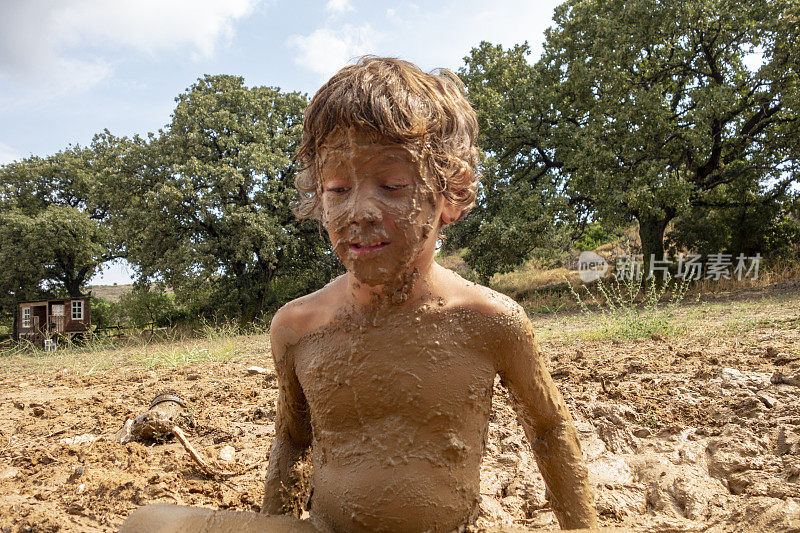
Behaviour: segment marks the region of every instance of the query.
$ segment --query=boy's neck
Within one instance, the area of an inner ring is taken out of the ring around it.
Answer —
[[[414,266],[412,271],[405,274],[395,283],[388,285],[370,286],[358,281],[352,272],[347,272],[348,292],[356,306],[364,309],[390,308],[396,306],[411,306],[428,299],[435,284],[433,279],[439,266],[432,260],[426,264]]]

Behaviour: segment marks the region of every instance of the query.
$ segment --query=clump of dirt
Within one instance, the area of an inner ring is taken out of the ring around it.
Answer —
[[[575,417],[597,501],[601,524],[653,531],[800,531],[800,387],[771,380],[777,370],[788,376],[800,373],[800,329],[763,327],[725,336],[710,333],[673,339],[622,341],[548,341],[541,345],[552,372]],[[88,375],[65,370],[49,374],[23,373],[6,368],[0,376],[0,531],[115,531],[132,510],[146,503],[164,502],[258,512],[273,435],[277,384],[269,359],[264,355],[240,362],[195,364],[183,367],[149,370],[133,366]],[[536,463],[503,387],[497,383],[481,477],[481,504],[477,527],[557,528]],[[117,444],[112,438],[125,421],[147,411],[155,393],[168,388],[185,399],[194,427],[185,429],[189,439],[217,469],[243,473],[226,479],[208,479],[178,442]],[[784,320],[796,325],[797,309]],[[264,373],[247,371],[254,364],[264,367]]]

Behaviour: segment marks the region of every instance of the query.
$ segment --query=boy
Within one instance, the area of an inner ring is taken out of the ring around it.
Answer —
[[[296,181],[302,198],[297,215],[319,218],[347,272],[319,291],[289,303],[276,313],[271,326],[272,349],[279,386],[275,440],[271,451],[262,512],[272,515],[297,512],[297,462],[311,448],[310,521],[295,524],[324,531],[453,531],[475,520],[479,501],[479,469],[486,438],[494,378],[497,373],[508,388],[547,485],[550,502],[562,528],[595,527],[596,518],[578,439],[568,410],[546,370],[524,311],[513,301],[439,266],[433,259],[441,227],[462,218],[475,202],[477,121],[452,74],[428,74],[401,60],[369,57],[339,71],[317,93],[305,113],[303,141],[297,157],[304,169]],[[223,520],[223,515],[205,509],[203,516]]]

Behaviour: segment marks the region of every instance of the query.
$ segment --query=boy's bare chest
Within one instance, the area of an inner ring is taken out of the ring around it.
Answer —
[[[295,370],[310,407],[315,426],[334,431],[383,424],[388,420],[404,419],[413,420],[420,424],[431,423],[460,426],[460,421],[469,424],[470,412],[482,419],[489,407],[495,370],[492,356],[481,336],[469,330],[469,325],[444,317],[437,319],[416,319],[412,317],[401,317],[376,323],[348,324],[339,330],[331,329],[300,342],[295,353]]]

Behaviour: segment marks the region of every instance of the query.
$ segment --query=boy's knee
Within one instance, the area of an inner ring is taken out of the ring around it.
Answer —
[[[200,531],[213,511],[209,509],[187,507],[183,507],[171,504],[152,504],[140,508],[131,513],[120,528],[120,533],[176,533]]]

